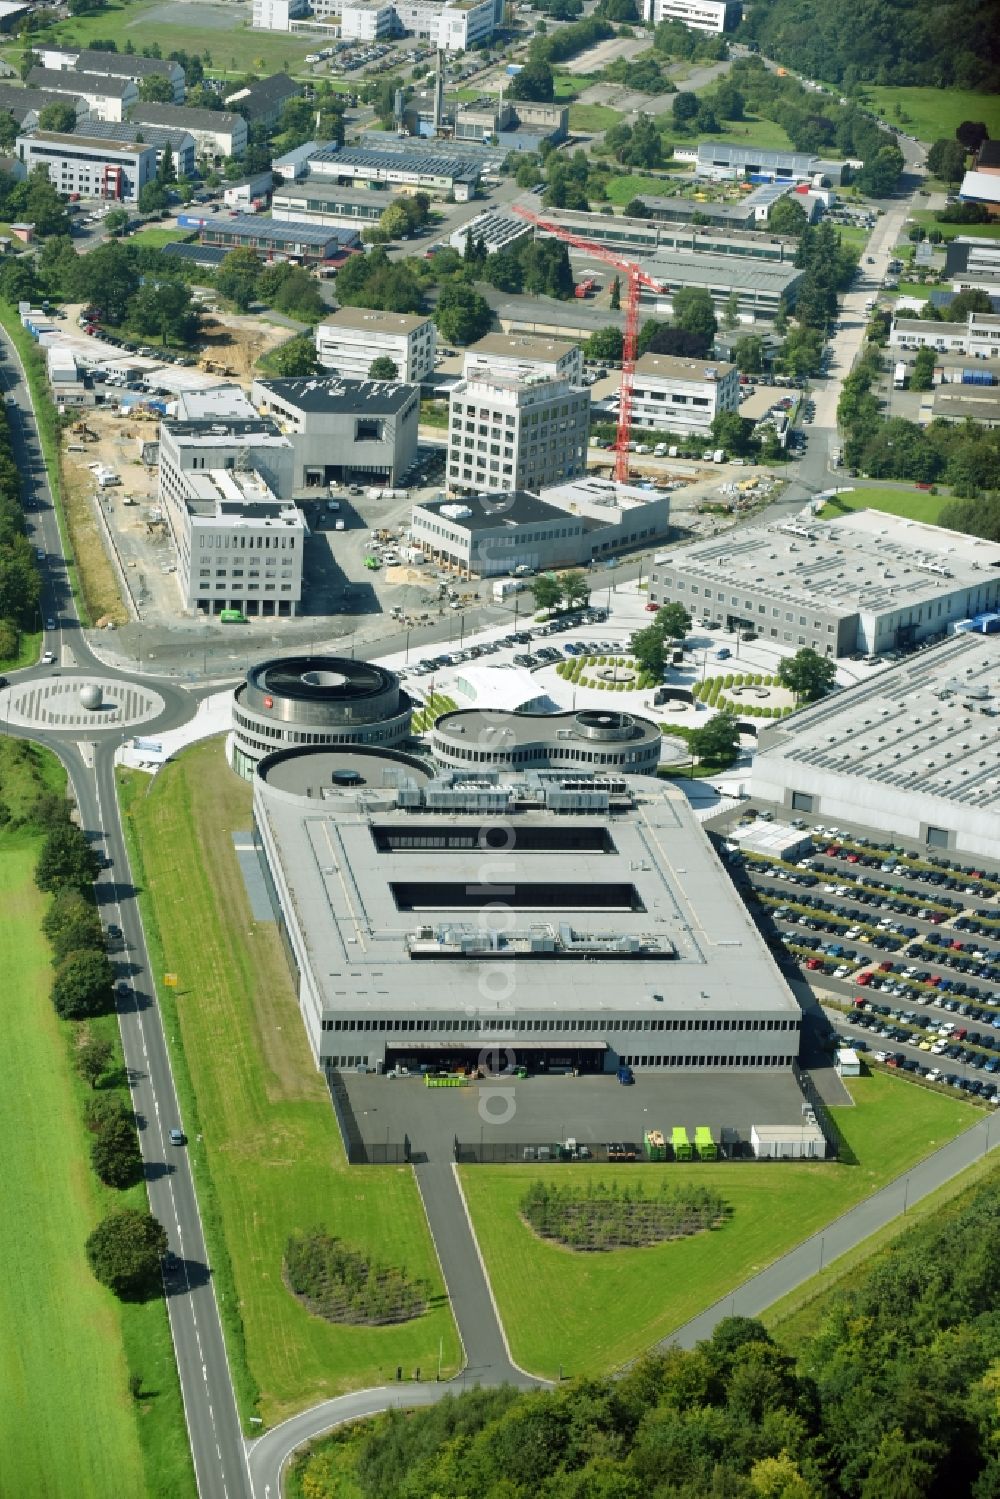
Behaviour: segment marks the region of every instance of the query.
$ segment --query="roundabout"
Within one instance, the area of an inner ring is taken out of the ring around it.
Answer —
[[[12,727],[91,734],[97,731],[111,729],[119,731],[149,723],[161,717],[167,705],[160,693],[142,683],[107,677],[82,675],[39,678],[20,681],[0,693],[0,716]]]

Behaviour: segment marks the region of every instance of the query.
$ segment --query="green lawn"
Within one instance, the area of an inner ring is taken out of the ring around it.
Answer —
[[[588,87],[593,80],[589,78],[582,77],[562,71],[554,71],[554,97],[556,102],[565,103],[573,101]]]
[[[792,150],[791,142],[785,130],[778,124],[765,118],[749,115],[742,121],[719,120],[721,131],[706,138],[712,141],[727,142],[743,145],[753,145],[763,150]],[[710,102],[713,95],[712,88],[700,92],[698,97]],[[672,134],[670,127],[671,116],[667,113],[664,117],[668,134]]]
[[[960,236],[965,237],[1000,238],[1000,222],[996,221],[978,224],[940,223],[937,219],[936,212],[932,210],[915,210],[910,217],[917,223],[923,225],[927,228],[940,230],[943,240],[950,240]]]
[[[158,42],[164,55],[179,49],[211,56],[213,75],[294,71],[308,53],[315,49],[315,41],[286,34],[251,31],[248,22],[237,22],[235,13],[226,27],[192,27],[185,13],[186,7],[175,7],[177,22],[161,20],[166,9],[161,0],[132,0],[126,4],[110,2],[97,11],[63,21],[43,31],[32,34],[32,46],[75,44],[88,48],[95,38],[115,40],[120,52],[130,40],[137,51]],[[19,41],[2,49],[7,57],[20,56],[22,45]],[[158,12],[155,21],[149,18],[152,11]]]
[[[38,662],[44,636],[42,630],[33,630],[20,633],[18,641],[18,651],[16,656],[8,659],[0,658],[0,671],[5,673],[32,665]]]
[[[985,121],[992,139],[1000,134],[1000,95],[929,87],[875,87],[864,84],[863,93],[890,124],[896,125],[924,142],[931,143],[940,138],[952,137],[958,124],[964,120]],[[897,105],[903,117],[896,113]]]
[[[934,494],[909,487],[860,487],[849,493],[840,494],[826,503],[821,513],[821,518],[833,518],[844,513],[866,509],[872,509],[930,524],[937,524],[942,511],[951,501],[951,495]]]
[[[607,106],[596,104],[574,104],[570,106],[569,121],[570,129],[574,131],[589,132],[605,131],[618,122],[621,117],[619,112]]]
[[[675,185],[676,179],[635,174],[628,174],[610,178],[607,187],[607,200],[618,207],[623,207],[634,198],[646,194],[653,196],[663,196]]]
[[[0,928],[0,970],[4,977],[5,1041],[0,1053],[0,1132],[3,1138],[3,1212],[0,1216],[0,1325],[4,1329],[0,1345],[0,1469],[4,1493],[75,1499],[146,1495],[135,1410],[129,1396],[120,1309],[115,1299],[92,1279],[84,1257],[83,1243],[98,1217],[98,1186],[88,1167],[86,1136],[79,1117],[75,1085],[59,1023],[49,1001],[50,959],[39,925],[47,902],[34,887],[33,873],[41,838],[21,832],[0,835],[0,899],[5,913]]]
[[[154,969],[179,975],[179,987],[160,991],[211,1255],[243,1421],[257,1413],[269,1423],[347,1389],[380,1383],[402,1365],[406,1374],[436,1369],[440,1339],[446,1376],[459,1366],[460,1347],[411,1168],[347,1168],[328,1093],[311,1059],[277,929],[252,919],[231,840],[232,829],[250,829],[250,787],[227,769],[221,739],[190,748],[150,781],[139,774],[124,777],[128,832]],[[426,1316],[395,1328],[338,1327],[307,1314],[284,1288],[281,1269],[284,1245],[291,1230],[321,1225],[342,1236],[349,1246],[401,1265],[432,1283],[436,1299]]]
[[[907,281],[900,281],[898,291],[900,296],[907,296],[924,300],[928,300],[932,290],[937,289],[930,284]]]
[[[187,242],[192,241],[197,237],[189,230],[185,230],[174,227],[162,227],[150,226],[134,233],[130,237],[137,245],[148,248],[157,249],[174,242]]]
[[[836,1110],[835,1119],[848,1151],[859,1164],[802,1162],[777,1165],[696,1165],[675,1168],[679,1178],[718,1188],[732,1208],[732,1219],[723,1229],[647,1249],[583,1255],[536,1238],[519,1217],[519,1202],[527,1184],[541,1176],[565,1183],[568,1167],[462,1167],[461,1179],[515,1362],[543,1376],[595,1374],[619,1366],[665,1336],[811,1234],[982,1117],[968,1105],[883,1075],[849,1080],[856,1107]],[[589,1179],[608,1180],[652,1168],[580,1167]]]

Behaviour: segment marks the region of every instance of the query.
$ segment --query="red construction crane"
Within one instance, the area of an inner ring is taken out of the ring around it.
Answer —
[[[624,275],[626,280],[625,325],[623,341],[622,376],[615,448],[616,453],[615,479],[626,484],[629,479],[629,450],[632,410],[632,395],[638,327],[640,287],[644,286],[656,292],[663,291],[663,286],[634,263],[596,243],[573,233],[518,204],[513,204],[513,212],[552,236],[588,253],[608,264]]]

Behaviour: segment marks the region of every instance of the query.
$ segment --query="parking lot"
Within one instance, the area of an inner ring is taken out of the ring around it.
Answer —
[[[813,851],[791,863],[759,856],[725,841],[723,851],[734,877],[778,959],[794,967],[818,999],[830,1001],[850,1012],[849,1038],[856,1037],[877,1061],[965,1091],[994,1103],[1000,1102],[1000,1086],[991,1079],[1000,1075],[1000,870],[904,848],[849,830],[829,828],[804,829],[812,835]],[[723,839],[736,818],[731,814],[712,828]]]
[[[346,1071],[341,1076],[360,1138],[368,1148],[410,1140],[413,1157],[431,1160],[452,1160],[455,1137],[469,1145],[556,1145],[572,1138],[591,1149],[614,1141],[640,1147],[645,1129],[668,1130],[682,1124],[692,1136],[696,1127],[707,1125],[714,1131],[747,1140],[752,1124],[801,1124],[803,1096],[792,1074],[749,1076],[708,1073],[679,1076],[636,1073],[632,1086],[620,1086],[613,1074],[594,1076],[532,1076],[525,1079],[504,1078],[463,1087],[429,1089],[420,1077],[398,1078]],[[839,1101],[850,1105],[850,1097],[838,1081]]]

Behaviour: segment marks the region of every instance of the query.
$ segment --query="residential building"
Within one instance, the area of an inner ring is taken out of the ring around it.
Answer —
[[[697,176],[718,179],[745,179],[762,182],[779,181],[811,181],[817,178],[827,179],[832,186],[837,186],[843,179],[846,162],[824,159],[809,153],[762,150],[750,144],[744,145],[707,140],[699,143],[695,171]]]
[[[627,776],[609,766],[600,741],[592,741],[579,768],[522,771],[475,767],[432,774],[421,760],[374,747],[308,748],[270,755],[253,777],[253,835],[285,946],[313,1059],[319,1068],[530,1067],[613,1073],[620,1065],[665,1072],[676,1070],[790,1072],[799,1050],[801,1010],[680,789],[649,775]],[[484,880],[482,848],[494,846],[494,825],[512,852],[492,857],[488,879],[502,882],[502,893]],[[499,897],[505,910],[502,931],[490,915]],[[501,967],[504,995],[495,998]]]
[[[445,146],[434,152],[407,149],[407,141],[397,145],[388,143],[377,146],[337,147],[333,145],[320,145],[309,159],[308,172],[310,177],[392,186],[402,191],[424,190],[436,195],[453,195],[456,201],[469,201],[478,188],[482,168],[479,163],[453,153]]]
[[[227,217],[206,217],[191,210],[179,214],[177,220],[179,227],[198,229],[202,244],[230,248],[249,248],[267,260],[293,259],[307,263],[324,263],[336,260],[354,250],[361,249],[357,230],[311,223],[277,221],[263,216],[233,214]]]
[[[480,371],[521,380],[537,377],[566,379],[572,384],[580,384],[584,371],[583,352],[579,345],[575,343],[492,332],[467,349],[464,358],[463,376],[467,379]]]
[[[257,81],[253,84],[225,97],[226,105],[241,112],[250,124],[268,128],[277,124],[284,106],[290,100],[301,96],[305,88],[282,72]]]
[[[727,363],[686,359],[648,353],[637,360],[633,384],[632,426],[644,426],[681,434],[695,433],[708,435],[714,418],[723,411],[739,412],[739,375],[735,366]]]
[[[859,651],[877,654],[911,647],[945,633],[955,622],[1000,607],[1000,545],[878,511],[862,510],[828,521],[779,521],[700,541],[663,555],[653,566],[648,597],[654,603],[680,602],[698,619],[723,623],[730,630],[749,631],[793,649],[807,646],[826,656],[841,657]]]
[[[739,0],[643,0],[643,17],[647,24],[656,25],[664,21],[679,21],[690,29],[720,34],[736,29],[742,16],[742,6]]]
[[[172,475],[164,476],[161,467],[161,495],[167,500],[170,525],[178,555],[178,580],[185,609],[215,615],[235,609],[247,617],[290,617],[297,614],[301,597],[305,523],[302,513],[290,502],[278,500],[263,479],[252,470],[212,469],[185,473],[181,494],[171,489]]]
[[[448,769],[467,770],[490,767],[523,771],[533,768],[578,768],[602,764],[606,773],[657,774],[662,736],[656,723],[629,713],[597,709],[563,712],[525,712],[473,707],[444,713],[435,721],[430,738],[435,762]]]
[[[634,549],[651,546],[667,537],[670,526],[670,501],[668,493],[619,484],[596,475],[587,475],[543,489],[540,494],[523,491],[478,493],[460,502],[442,500],[422,502],[414,507],[411,519],[411,540],[434,565],[468,578],[485,578],[564,567],[589,567],[592,563]]]
[[[809,813],[831,823],[848,822],[925,845],[933,851],[994,860],[1000,845],[1000,783],[997,776],[997,638],[964,632],[805,709],[780,724],[760,731],[752,775],[753,799],[777,805],[791,814]]]
[[[17,156],[29,174],[37,165],[45,168],[54,187],[62,194],[78,193],[82,198],[103,198],[129,204],[137,204],[142,188],[156,177],[156,147],[151,144],[131,145],[91,138],[84,135],[37,131],[30,136],[18,136],[16,143]]]
[[[255,380],[250,396],[262,415],[273,418],[293,443],[295,455],[294,484],[296,492],[339,483],[395,486],[416,462],[420,391],[413,385],[364,380],[307,377]]]
[[[198,156],[216,162],[224,158],[242,156],[246,150],[248,139],[247,122],[240,113],[140,102],[130,109],[129,118],[133,123],[187,131],[195,139]]]
[[[347,378],[366,381],[371,364],[377,357],[388,357],[395,363],[399,381],[415,385],[433,375],[435,362],[436,330],[432,320],[421,315],[396,313],[358,307],[340,307],[315,328],[317,359],[323,367]]]
[[[307,17],[311,11],[307,0],[253,0],[251,28],[272,31],[289,32],[293,30],[292,21]]]
[[[252,778],[259,762],[269,754],[302,746],[371,745],[392,747],[407,739],[411,731],[412,703],[395,673],[372,662],[319,654],[268,660],[253,665],[233,694],[232,730],[227,743],[227,756],[233,769],[246,779]]]
[[[585,472],[590,416],[590,391],[572,386],[567,380],[534,378],[524,383],[517,379],[477,371],[451,388],[449,404],[448,489],[456,491],[535,490]]]
[[[94,76],[132,80],[138,89],[144,79],[155,76],[165,77],[173,91],[173,102],[178,105],[184,100],[186,88],[184,71],[180,63],[174,60],[146,57],[133,53],[86,49],[77,55],[73,70],[78,73]]]
[[[120,121],[126,118],[128,109],[138,101],[138,90],[132,79],[85,74],[68,70],[51,70],[34,66],[26,79],[28,87],[66,98],[79,107],[81,101],[88,112],[99,120]]]
[[[323,180],[308,177],[300,182],[288,182],[273,190],[271,202],[272,219],[285,222],[308,222],[324,225],[344,226],[376,224],[391,200],[386,193],[371,189],[343,187]]]
[[[471,243],[477,248],[481,245],[488,255],[510,249],[533,236],[532,225],[523,219],[501,210],[489,209],[454,230],[449,239],[450,246],[464,254],[471,234]]]
[[[103,122],[84,117],[77,122],[76,132],[92,139],[112,141],[125,144],[147,144],[155,147],[157,169],[165,151],[169,149],[178,178],[194,172],[196,165],[196,146],[193,136],[186,130],[139,124],[133,121]]]
[[[54,94],[41,89],[29,88],[6,82],[0,82],[0,113],[10,115],[18,132],[29,132],[37,127],[39,117],[47,105],[54,103],[62,105],[77,103],[62,94]]]

